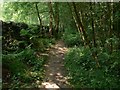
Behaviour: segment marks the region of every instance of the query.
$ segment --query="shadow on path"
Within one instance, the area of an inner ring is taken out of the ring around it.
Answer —
[[[46,70],[45,75],[46,75],[44,80],[42,84],[42,87],[45,88],[52,88],[52,90],[56,89],[59,90],[61,88],[70,88],[69,85],[69,83],[67,81],[68,77],[66,77],[67,72],[66,71],[64,67],[64,55],[67,51],[68,50],[65,46],[63,42],[64,41],[57,41],[56,44],[51,47],[49,51],[49,59],[46,65],[45,64]]]

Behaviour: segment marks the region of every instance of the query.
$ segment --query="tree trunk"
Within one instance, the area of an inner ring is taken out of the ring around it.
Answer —
[[[50,20],[49,24],[50,22],[49,27],[49,32],[50,38],[52,36],[53,32],[52,28],[53,30],[53,14],[52,3],[50,2],[48,2],[49,9],[50,19],[48,20]]]
[[[97,47],[96,40],[95,27],[94,18],[93,17],[94,15],[92,11],[93,11],[92,4],[90,1],[90,8],[92,21],[91,22],[92,29],[93,37],[93,46],[96,48]]]
[[[79,27],[75,17],[71,6],[69,3],[67,3],[70,9],[70,11],[72,14],[72,18],[75,22],[78,32],[79,33],[82,40],[84,44],[84,46],[85,44],[86,46],[84,37]]]
[[[91,21],[92,30],[93,40],[93,46],[95,50],[97,48],[96,37],[95,30],[95,26],[94,17],[93,19],[94,15],[92,5],[91,1],[90,3],[90,6],[91,16],[90,16],[92,20]],[[93,49],[92,55],[95,61],[96,61],[97,67],[100,67],[97,56],[97,51],[96,50],[94,51]],[[95,6],[94,3],[93,5]]]
[[[40,26],[40,30],[42,30],[42,21],[39,14],[38,5],[37,4],[39,3],[35,3],[35,5],[38,17]]]
[[[85,31],[82,23],[80,19],[79,12],[77,10],[76,6],[74,2],[72,2],[75,14],[75,18],[79,28],[80,32],[82,32],[83,35],[85,40],[87,46],[88,45],[91,49],[90,41],[88,39],[87,35]]]
[[[111,10],[110,14],[111,12],[110,16],[111,14],[110,21],[110,38],[112,38],[112,35],[113,31],[112,33],[113,27],[113,3],[110,4],[111,8]],[[113,48],[112,41],[110,43],[110,53],[114,52],[113,51]]]
[[[88,41],[88,37],[84,28],[83,24],[82,24],[80,16],[78,11],[77,10],[75,3],[73,1],[72,5],[73,3],[73,6],[76,18],[75,16],[76,20],[77,24],[78,22],[78,26],[81,33],[82,31],[86,44],[87,45],[88,45],[91,50],[92,47],[89,40]],[[96,67],[100,67],[100,65],[98,61],[97,57],[95,57],[95,55],[92,51],[92,55],[94,59],[96,62]]]
[[[113,22],[112,24],[113,18],[113,3],[108,3],[108,8],[109,12],[108,10],[109,14],[110,18],[109,16],[110,20],[110,24],[109,31],[109,36],[110,40],[112,37],[112,35],[113,31],[112,33],[113,27]],[[109,44],[110,51],[110,55],[112,53],[113,49],[112,40],[111,40],[110,41],[110,46]]]
[[[55,37],[58,38],[59,25],[59,6],[58,8],[59,3],[57,2],[55,2]]]

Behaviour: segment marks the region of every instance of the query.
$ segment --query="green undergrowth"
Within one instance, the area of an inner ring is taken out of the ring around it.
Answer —
[[[65,66],[68,71],[69,81],[73,87],[78,88],[109,88],[116,88],[120,87],[120,69],[120,61],[119,63],[120,57],[120,52],[118,51],[113,52],[112,54],[108,54],[108,52],[102,51],[99,50],[98,55],[98,60],[100,64],[101,67],[99,68],[96,67],[96,64],[95,59],[94,61],[91,54],[91,50],[90,52],[89,48],[79,47],[74,47],[69,50],[65,56]]]
[[[82,43],[80,35],[76,30],[70,29],[66,29],[64,33],[62,38],[67,46],[70,47],[72,47],[76,45],[76,46],[80,46],[83,45],[83,41]]]
[[[55,39],[51,39],[41,38],[33,38],[31,42],[32,42],[32,46],[35,50],[43,52],[47,49],[45,48],[48,48],[53,44],[55,43]]]
[[[34,28],[31,30],[32,29],[28,30],[30,29],[26,30],[22,29],[20,33],[21,33],[21,36],[29,38],[28,39],[29,43],[31,43],[32,50],[33,49],[37,50],[35,51],[39,51],[43,52],[47,49],[45,48],[48,48],[53,44],[55,43],[55,39],[53,38],[44,37],[44,38],[40,36],[42,34],[37,33],[35,28]],[[24,43],[22,44],[26,44],[26,40],[24,41],[25,40],[21,41]],[[37,31],[38,31],[38,30],[37,29]]]
[[[7,82],[7,85],[3,83],[3,88],[12,88],[10,89],[17,88],[27,88],[25,87],[33,88],[38,87],[38,84],[35,82],[39,82],[39,84],[41,83],[44,77],[44,65],[48,57],[47,55],[39,55],[39,53],[45,53],[46,49],[50,47],[54,42],[56,40],[52,39],[47,39],[48,38],[44,39],[36,39],[39,41],[34,42],[33,40],[32,43],[30,45],[26,45],[28,46],[24,49],[19,49],[13,53],[13,52],[11,53],[7,51],[8,53],[9,54],[4,54],[3,53],[2,58],[4,69],[7,69],[10,73],[10,77],[8,81],[11,81],[9,82],[5,81]]]
[[[43,65],[44,65],[47,58],[47,56],[40,56],[39,58],[35,55],[35,51],[31,49],[25,49],[25,50],[20,52],[20,53],[13,54],[3,55],[3,62],[4,68],[5,68],[9,69],[11,78],[10,79],[11,82],[10,83],[9,88],[19,88],[28,86],[33,87],[38,87],[33,84],[37,81],[40,81],[41,82],[44,76],[43,77],[44,73],[44,69]],[[23,85],[27,84],[26,85],[26,86]]]
[[[3,88],[8,88],[12,89],[17,88],[37,88],[41,83],[44,77],[44,65],[47,59],[48,59],[48,55],[40,55],[40,53],[46,53],[46,50],[51,47],[51,45],[55,43],[55,39],[54,38],[50,38],[46,37],[42,38],[35,30],[36,30],[36,28],[32,28],[29,30],[30,29],[24,30],[23,28],[20,32],[21,39],[12,38],[8,38],[10,42],[8,43],[6,47],[3,47],[2,61],[3,65],[3,70],[8,72],[3,73],[4,77],[5,75],[6,77],[3,78]],[[5,37],[4,35],[3,38],[6,38],[5,40],[7,41],[6,35]],[[7,81],[5,78],[7,77]]]

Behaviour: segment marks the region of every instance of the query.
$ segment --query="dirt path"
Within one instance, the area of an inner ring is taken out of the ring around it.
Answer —
[[[47,88],[55,88],[55,90],[57,89],[58,90],[61,88],[69,88],[69,84],[68,84],[66,75],[67,73],[64,67],[64,55],[68,49],[66,48],[63,42],[64,41],[57,41],[57,43],[50,48],[49,53],[49,58],[48,63],[44,66],[46,67],[46,71],[45,75],[46,75],[43,84],[42,82],[42,87]]]

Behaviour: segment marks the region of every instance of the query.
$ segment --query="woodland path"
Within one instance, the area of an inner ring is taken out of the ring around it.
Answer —
[[[45,74],[45,79],[43,80],[42,87],[48,89],[52,88],[52,90],[59,90],[61,88],[70,88],[68,83],[67,80],[68,78],[66,76],[67,73],[64,66],[64,56],[68,49],[66,48],[63,41],[61,40],[59,41],[57,41],[56,44],[51,47],[48,52],[50,54],[48,54],[49,56],[47,64],[45,64],[46,71]]]

